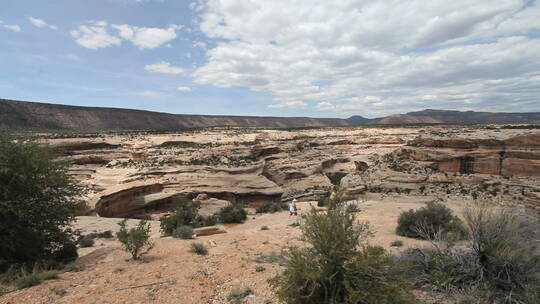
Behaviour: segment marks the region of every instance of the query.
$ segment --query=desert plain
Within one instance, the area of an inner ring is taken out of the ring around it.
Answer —
[[[540,130],[526,127],[441,125],[408,127],[358,127],[283,129],[227,127],[206,128],[174,132],[131,132],[92,134],[42,134],[40,140],[50,145],[59,158],[71,161],[69,173],[85,187],[87,208],[84,216],[77,217],[75,226],[83,234],[118,230],[117,223],[127,217],[131,227],[141,219],[150,220],[153,246],[142,261],[131,261],[116,239],[97,239],[93,247],[79,248],[79,259],[57,279],[46,281],[37,286],[13,292],[0,297],[0,303],[228,303],[232,292],[250,289],[251,293],[242,299],[246,303],[279,303],[267,281],[282,270],[280,251],[287,246],[304,246],[301,237],[301,215],[313,208],[324,210],[316,202],[333,190],[336,184],[344,190],[349,204],[356,204],[358,221],[368,221],[375,232],[369,243],[382,246],[394,253],[416,246],[428,246],[428,242],[396,235],[397,218],[401,212],[422,207],[428,201],[437,201],[451,208],[458,216],[466,205],[483,204],[505,209],[538,222],[540,215]],[[161,236],[158,219],[170,213],[178,196],[201,202],[200,215],[210,215],[231,203],[242,204],[248,212],[248,219],[242,224],[216,225],[215,234],[201,229],[194,241]],[[299,217],[290,216],[288,212],[256,213],[260,205],[290,203],[294,198],[298,201]],[[428,303],[446,303],[445,297],[417,290],[417,296]],[[203,242],[210,252],[202,257],[188,251],[192,242]],[[402,247],[390,246],[396,239],[404,242]],[[540,231],[537,226],[535,242],[540,241]]]

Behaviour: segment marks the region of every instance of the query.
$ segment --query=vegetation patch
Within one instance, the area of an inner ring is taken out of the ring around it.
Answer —
[[[141,220],[135,228],[127,229],[126,227],[127,219],[125,219],[119,223],[120,229],[116,235],[118,239],[121,243],[125,251],[131,254],[133,260],[139,260],[142,254],[146,253],[153,247],[153,243],[150,240],[150,225],[145,220]]]
[[[336,201],[326,213],[317,213],[314,209],[305,215],[302,227],[302,240],[311,245],[307,248],[290,247],[284,251],[285,261],[285,270],[279,275],[268,281],[275,290],[280,301],[296,304],[307,303],[417,303],[409,291],[410,281],[404,266],[381,247],[374,247],[368,246],[367,241],[372,234],[368,223],[356,224],[356,217],[341,203]]]
[[[189,239],[193,239],[194,233],[194,231],[192,227],[183,225],[184,226],[180,226],[174,229],[172,235],[174,238]]]
[[[420,286],[427,286],[439,291],[454,292],[459,292],[467,295],[470,303],[540,303],[540,256],[537,245],[530,241],[524,232],[530,224],[522,221],[517,217],[506,211],[497,211],[484,207],[472,207],[465,210],[464,214],[466,226],[470,231],[471,237],[464,246],[456,246],[452,239],[443,238],[440,233],[429,239],[434,246],[427,248],[418,248],[407,251],[403,258],[413,266],[412,273]]]
[[[190,252],[199,255],[207,255],[208,253],[208,249],[201,243],[192,243],[191,245]]]
[[[247,213],[244,209],[240,204],[230,204],[219,211],[218,215],[220,222],[225,223],[243,223],[247,218]]]
[[[255,209],[257,213],[272,213],[279,212],[284,210],[288,210],[288,205],[285,203],[284,203],[265,202]]]
[[[241,303],[242,300],[253,293],[252,289],[248,287],[243,287],[245,288],[236,288],[231,291],[227,297],[227,300],[231,303]]]
[[[455,238],[460,239],[466,238],[467,232],[461,220],[447,207],[439,203],[433,202],[428,202],[426,206],[416,210],[411,209],[400,214],[398,221],[398,225],[396,229],[396,233],[401,236],[424,239],[434,237],[436,233],[441,233],[448,236],[451,235]]]

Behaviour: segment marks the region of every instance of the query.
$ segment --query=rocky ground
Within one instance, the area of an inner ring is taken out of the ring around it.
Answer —
[[[289,225],[297,221],[285,212],[270,214],[255,214],[254,209],[266,202],[287,202],[295,198],[301,201],[301,214],[332,189],[330,177],[338,173],[345,175],[340,184],[359,207],[358,219],[369,221],[376,232],[370,243],[396,251],[423,245],[421,241],[398,237],[395,232],[397,218],[402,211],[423,206],[425,202],[432,200],[440,201],[459,213],[463,206],[477,202],[508,206],[530,216],[537,216],[540,203],[540,130],[467,127],[426,127],[422,128],[334,128],[295,130],[291,131],[243,128],[217,128],[171,134],[127,134],[103,135],[97,138],[44,138],[55,150],[59,157],[73,162],[70,172],[87,187],[88,216],[79,217],[76,225],[84,234],[116,229],[121,217],[157,219],[170,210],[175,198],[182,196],[202,201],[201,213],[210,214],[231,202],[243,203],[250,212],[249,221],[240,225],[219,227],[227,233],[199,237],[194,241],[160,237],[158,221],[152,221],[152,236],[155,246],[142,262],[127,261],[128,256],[114,239],[98,239],[94,248],[80,248],[79,271],[62,273],[59,279],[45,282],[38,286],[0,296],[1,303],[228,303],[227,297],[234,288],[252,288],[253,294],[245,298],[247,303],[277,303],[266,280],[280,271],[279,252],[284,246],[301,245],[299,228]],[[210,250],[209,256],[200,256],[187,252],[191,242],[203,242]],[[400,239],[405,243],[403,248],[390,247],[390,242]],[[425,299],[434,303],[443,303],[440,299]],[[135,288],[121,289],[155,283],[159,284]],[[265,270],[257,272],[256,266],[263,266]],[[54,290],[64,290],[65,294],[59,295]],[[270,230],[260,230],[265,225]]]

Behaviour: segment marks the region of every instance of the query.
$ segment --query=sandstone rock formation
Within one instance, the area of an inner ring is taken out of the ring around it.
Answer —
[[[517,176],[536,177],[540,176],[540,134],[512,137],[505,140],[485,139],[441,139],[417,138],[410,143],[411,148],[407,147],[398,152],[400,156],[417,161],[427,162],[430,167],[447,172],[487,174],[509,176]]]

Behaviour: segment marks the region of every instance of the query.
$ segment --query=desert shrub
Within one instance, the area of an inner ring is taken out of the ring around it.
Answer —
[[[246,219],[247,217],[247,213],[240,204],[231,204],[221,209],[218,214],[220,222],[225,223],[243,223]]]
[[[471,233],[471,247],[474,254],[475,261],[480,267],[480,276],[485,280],[496,297],[505,299],[510,303],[540,303],[540,259],[539,248],[527,236],[524,232],[528,230],[531,223],[522,220],[510,212],[477,206],[465,209],[464,214],[465,221]]]
[[[261,227],[260,230],[266,231],[264,230],[269,230],[269,227],[265,225]]]
[[[267,202],[265,202],[255,209],[257,213],[273,213],[285,210],[289,210],[287,204],[283,203]]]
[[[416,210],[411,209],[401,213],[398,219],[398,225],[396,229],[396,233],[402,236],[416,238],[425,238],[424,233],[420,230],[428,231],[427,232],[430,237],[434,237],[435,233],[441,232],[445,234],[451,234],[460,239],[465,238],[467,234],[462,222],[449,208],[439,203],[433,202],[428,202],[426,206]]]
[[[334,186],[339,186],[343,177],[344,177],[348,174],[346,173],[340,172],[336,172],[334,173],[330,173],[326,174],[330,181]]]
[[[175,201],[176,207],[173,214],[160,219],[160,225],[161,231],[163,236],[169,236],[173,233],[174,229],[180,226],[191,226],[198,217],[198,211],[200,207],[200,203],[186,198],[180,198]]]
[[[65,289],[56,287],[52,286],[54,287],[49,287],[49,290],[53,293],[57,295],[62,296],[66,294],[68,292]]]
[[[195,220],[193,221],[191,226],[196,228],[200,227],[204,227],[216,225],[219,221],[219,216],[216,214],[209,216],[197,216]]]
[[[408,292],[409,285],[408,281],[400,263],[380,247],[371,247],[367,245],[367,240],[372,234],[369,225],[365,223],[356,224],[356,218],[353,213],[347,212],[347,208],[341,204],[337,203],[325,213],[318,213],[313,210],[304,215],[304,223],[302,227],[302,239],[312,246],[305,248],[291,247],[284,251],[286,260],[285,269],[281,274],[271,279],[270,283],[275,290],[279,299],[284,302],[292,304],[316,303],[415,303],[414,299]]]
[[[85,270],[86,268],[86,266],[81,264],[73,263],[71,263],[67,265],[62,269],[66,272],[80,272]]]
[[[504,211],[496,211],[483,207],[466,208],[464,212],[465,221],[470,231],[471,239],[467,242],[468,248],[458,247],[452,242],[438,236],[431,240],[434,247],[409,250],[403,257],[415,266],[411,270],[420,285],[428,285],[437,290],[446,291],[459,291],[474,299],[473,303],[540,303],[540,257],[537,247],[523,234],[525,223],[516,216]]]
[[[231,291],[227,297],[227,300],[232,303],[239,303],[241,300],[250,295],[254,293],[253,292],[252,289],[248,287],[243,287],[245,288],[236,288]]]
[[[392,244],[389,244],[393,247],[401,247],[405,244],[402,243],[404,242],[400,240],[396,240],[390,243]]]
[[[258,265],[260,266],[256,266],[255,269],[256,272],[263,272],[267,269],[265,267]]]
[[[127,219],[125,219],[119,223],[120,229],[116,235],[118,239],[122,244],[124,250],[131,254],[133,260],[138,260],[142,254],[151,249],[153,245],[150,240],[150,225],[145,220],[141,220],[135,228],[127,229],[126,227]],[[146,250],[145,252],[142,250]]]
[[[271,252],[269,253],[258,253],[253,260],[254,262],[259,263],[278,264],[278,265],[282,266],[286,265],[286,259],[284,255],[280,253],[275,252]]]
[[[31,139],[25,138],[16,138],[0,130],[0,232],[0,272],[6,271],[11,265],[24,265],[28,268],[32,268],[35,263],[45,260],[55,260],[62,258],[61,262],[74,260],[77,256],[75,251],[63,247],[73,246],[75,241],[75,235],[70,225],[74,219],[74,215],[81,202],[82,189],[68,173],[68,164],[57,160],[48,148]],[[65,256],[68,252],[73,256]]]
[[[94,242],[93,238],[85,236],[80,239],[78,243],[81,248],[91,247],[94,246]]]
[[[113,236],[112,231],[110,230],[105,230],[107,231],[99,232],[93,232],[86,235],[84,237],[93,239],[100,238],[112,238]]]
[[[48,270],[48,271],[32,273],[27,274],[22,276],[15,280],[15,286],[20,289],[29,287],[37,285],[46,280],[56,279],[58,276],[58,271],[54,270]]]
[[[200,255],[207,255],[208,253],[208,249],[201,243],[192,243],[191,245],[190,252]]]
[[[331,194],[326,194],[328,195],[321,196],[317,201],[317,206],[319,207],[323,207],[328,205],[329,201],[329,195]]]
[[[177,226],[173,231],[172,235],[174,238],[189,239],[193,239],[194,231],[192,227],[188,226]]]

